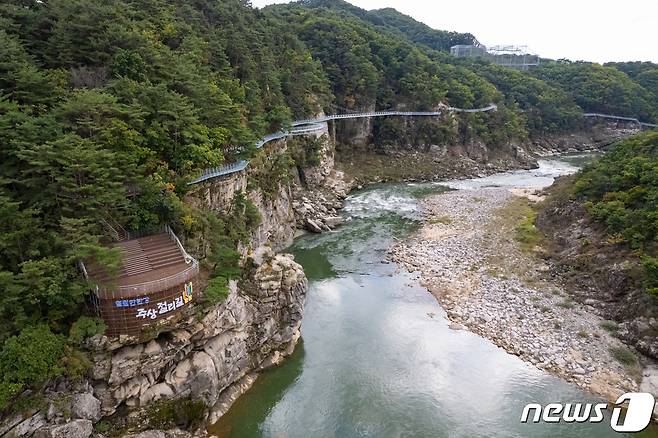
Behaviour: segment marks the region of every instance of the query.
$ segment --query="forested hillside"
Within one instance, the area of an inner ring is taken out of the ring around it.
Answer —
[[[401,108],[426,111],[442,103],[465,108],[499,104],[498,112],[458,116],[456,129],[449,129],[436,119],[418,122],[413,133],[403,133],[399,120],[378,121],[379,141],[396,142],[405,134],[412,145],[451,144],[477,139],[493,148],[512,140],[524,140],[547,131],[563,132],[579,128],[582,110],[596,110],[655,120],[658,103],[642,84],[651,87],[651,74],[637,74],[635,83],[625,73],[596,65],[561,63],[547,66],[530,74],[503,69],[486,63],[452,58],[446,52],[452,44],[474,42],[474,36],[434,30],[390,9],[367,12],[338,1],[309,1],[257,10],[244,0],[119,0],[108,2],[85,0],[1,0],[0,5],[0,303],[0,340],[5,346],[0,355],[0,406],[23,388],[66,370],[79,373],[78,339],[99,328],[84,317],[87,288],[76,267],[77,260],[90,258],[116,268],[118,254],[103,247],[104,232],[101,221],[112,219],[130,230],[154,229],[168,222],[183,236],[207,241],[215,260],[235,260],[235,245],[246,236],[245,223],[253,224],[249,205],[241,205],[242,217],[221,217],[194,209],[182,201],[188,182],[204,169],[251,155],[250,145],[262,135],[287,125],[292,120],[325,111]],[[34,359],[20,366],[21,373],[13,372],[19,357]],[[44,345],[43,350],[20,351],[28,345]],[[49,362],[41,358],[48,351]]]
[[[652,92],[653,88],[645,88],[639,83],[634,81],[626,74],[614,68],[591,63],[562,61],[545,63],[532,70],[533,75],[563,89],[574,97],[576,103],[586,111],[616,114],[631,115],[642,120],[656,120],[658,114],[655,96]]]
[[[613,67],[625,73],[633,80],[648,90],[649,90],[658,95],[658,64],[650,62],[627,62],[607,63],[603,65],[606,67]]]
[[[249,144],[261,135],[288,123],[292,118],[313,115],[332,99],[328,82],[320,65],[295,35],[240,1],[203,1],[187,2],[136,0],[101,2],[86,0],[0,2],[0,232],[0,343],[20,332],[22,337],[8,340],[0,356],[0,406],[25,385],[36,383],[67,368],[60,361],[68,335],[75,339],[88,328],[95,331],[94,323],[84,318],[69,331],[69,327],[85,311],[83,306],[88,290],[75,265],[78,259],[91,259],[116,267],[117,254],[101,245],[105,234],[100,221],[111,218],[130,230],[144,230],[169,222],[182,233],[203,234],[221,259],[244,233],[245,223],[238,218],[216,218],[181,203],[188,178],[201,169],[235,159],[241,145]],[[66,363],[80,363],[70,351]]]
[[[300,4],[308,8],[326,8],[334,12],[345,12],[376,26],[381,27],[387,31],[394,31],[409,38],[414,43],[421,44],[431,49],[449,52],[451,46],[461,44],[468,45],[477,43],[477,39],[471,33],[462,33],[433,29],[423,23],[419,22],[408,16],[403,14],[392,8],[379,9],[368,11],[354,6],[344,0],[301,0]]]
[[[651,294],[658,295],[658,132],[652,131],[620,142],[607,154],[594,164],[581,172],[575,182],[575,193],[586,206],[589,213],[595,221],[599,222],[614,241],[626,243],[641,259],[645,269],[645,287]]]

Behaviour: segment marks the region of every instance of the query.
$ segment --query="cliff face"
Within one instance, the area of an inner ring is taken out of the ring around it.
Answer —
[[[391,145],[373,143],[369,144],[353,145],[339,144],[337,158],[340,168],[363,184],[385,181],[421,180],[426,181],[481,176],[492,173],[522,168],[533,168],[537,166],[537,157],[569,152],[596,150],[602,150],[613,143],[638,132],[637,126],[625,124],[590,122],[580,131],[560,134],[542,134],[529,139],[509,141],[493,145],[474,138],[469,140],[445,143],[413,145],[413,134],[408,133],[418,128],[415,121],[406,119],[399,122],[402,135],[398,143]],[[445,122],[446,129],[454,131],[454,124],[447,118]]]
[[[594,121],[590,121],[582,130],[575,132],[564,134],[546,134],[534,139],[531,143],[531,147],[533,152],[539,155],[546,155],[558,153],[572,152],[592,150],[603,150],[615,142],[636,134],[641,131],[638,127],[632,124],[624,123],[603,123]]]
[[[230,293],[224,302],[213,306],[198,304],[188,310],[173,327],[142,343],[98,336],[90,339],[87,346],[91,354],[93,366],[88,379],[81,383],[64,381],[46,391],[46,405],[42,408],[0,422],[0,436],[28,436],[37,435],[47,437],[70,435],[86,438],[93,432],[92,425],[102,419],[114,416],[113,423],[119,427],[137,425],[142,427],[150,405],[160,400],[187,398],[202,401],[206,408],[205,422],[214,422],[228,409],[234,400],[252,384],[258,371],[278,363],[287,355],[291,354],[300,335],[300,327],[308,282],[302,268],[291,255],[274,253],[290,242],[295,233],[297,220],[293,207],[295,193],[301,189],[298,177],[265,193],[261,188],[249,186],[250,173],[241,172],[228,177],[215,179],[193,187],[184,200],[189,204],[221,215],[229,210],[237,193],[244,192],[258,209],[262,222],[242,249],[245,274],[240,282],[230,281]],[[333,168],[333,147],[321,150],[321,166],[308,168],[309,178],[316,184],[322,184]],[[268,153],[274,155],[288,152],[286,140],[269,145]]]
[[[93,433],[92,425],[104,417],[120,413],[114,427],[146,427],[148,414],[142,409],[161,399],[189,398],[202,401],[207,409],[206,421],[215,422],[239,395],[251,385],[258,371],[278,363],[287,355],[291,354],[299,336],[307,283],[303,270],[290,255],[276,254],[267,247],[260,247],[248,258],[249,282],[230,282],[230,294],[223,303],[206,308],[197,306],[175,328],[145,343],[125,345],[102,336],[94,337],[88,342],[93,354],[93,365],[89,382],[63,382],[47,391],[44,398],[49,401],[43,408],[10,418],[0,425],[0,436],[12,437],[23,436],[57,437],[72,436],[86,438]]]
[[[542,206],[537,217],[537,225],[548,238],[548,255],[554,263],[557,275],[564,278],[573,298],[595,309],[604,317],[617,323],[615,330],[617,336],[647,356],[658,360],[658,302],[644,290],[641,278],[638,274],[642,271],[641,260],[626,245],[610,240],[600,225],[591,220],[584,206],[575,200],[569,198],[569,191],[572,190],[573,179],[567,177],[560,179],[545,192],[550,196]]]
[[[229,296],[225,302],[206,309],[200,309],[178,325],[176,329],[144,344],[125,346],[114,349],[112,345],[97,344],[93,370],[94,392],[101,402],[103,415],[111,415],[122,405],[132,408],[142,407],[162,398],[189,396],[203,401],[213,412],[222,411],[225,401],[220,397],[225,390],[253,372],[278,362],[281,357],[290,354],[298,338],[307,284],[302,268],[288,255],[276,255],[268,248],[260,248],[251,260],[253,264],[253,283],[239,287],[235,282],[231,283]]]

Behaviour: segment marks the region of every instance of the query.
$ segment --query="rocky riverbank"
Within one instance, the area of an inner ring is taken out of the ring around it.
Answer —
[[[424,203],[426,221],[418,236],[411,241],[398,244],[390,250],[390,258],[412,272],[419,272],[422,284],[440,301],[455,329],[466,328],[493,341],[497,345],[542,369],[549,371],[593,393],[614,401],[621,393],[639,390],[642,376],[643,359],[606,330],[607,322],[590,306],[574,302],[558,278],[550,277],[551,268],[539,255],[541,251],[536,242],[526,236],[520,235],[521,243],[515,239],[527,215],[531,214],[527,198],[504,188],[486,188],[475,190],[459,190],[427,198]]]
[[[590,122],[580,130],[571,133],[551,134],[546,133],[531,139],[523,139],[501,145],[488,145],[481,141],[475,141],[446,145],[428,145],[424,147],[398,146],[377,147],[371,144],[361,144],[337,145],[337,162],[346,175],[356,180],[358,186],[381,182],[414,181],[438,181],[450,179],[479,177],[516,169],[529,169],[537,167],[537,157],[544,157],[564,153],[605,150],[609,145],[640,132],[637,127],[614,123]]]

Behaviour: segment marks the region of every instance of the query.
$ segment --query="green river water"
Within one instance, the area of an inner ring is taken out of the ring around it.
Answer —
[[[403,239],[419,227],[419,196],[447,189],[442,184],[385,184],[349,196],[343,214],[352,220],[332,233],[302,236],[289,250],[305,270],[310,282],[302,328],[302,337],[293,355],[280,366],[263,373],[252,387],[209,431],[221,437],[245,438],[266,437],[280,438],[423,437],[618,437],[623,435],[613,432],[607,420],[598,424],[521,424],[519,420],[525,403],[596,402],[595,397],[508,354],[489,341],[467,331],[451,331],[438,302],[408,273],[397,273],[397,265],[384,262],[386,249],[397,239]],[[447,182],[453,188],[474,188],[491,185],[537,187],[549,185],[555,175],[573,172],[582,158],[542,161],[539,170],[503,173],[482,179]],[[651,431],[639,436],[654,436]]]

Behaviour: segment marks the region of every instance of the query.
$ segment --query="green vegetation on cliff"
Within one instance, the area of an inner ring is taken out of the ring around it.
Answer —
[[[651,131],[617,143],[612,150],[592,165],[584,169],[579,175],[575,183],[575,192],[584,202],[591,216],[605,227],[606,231],[612,238],[626,242],[643,260],[646,277],[646,287],[649,292],[658,295],[658,131]]]

